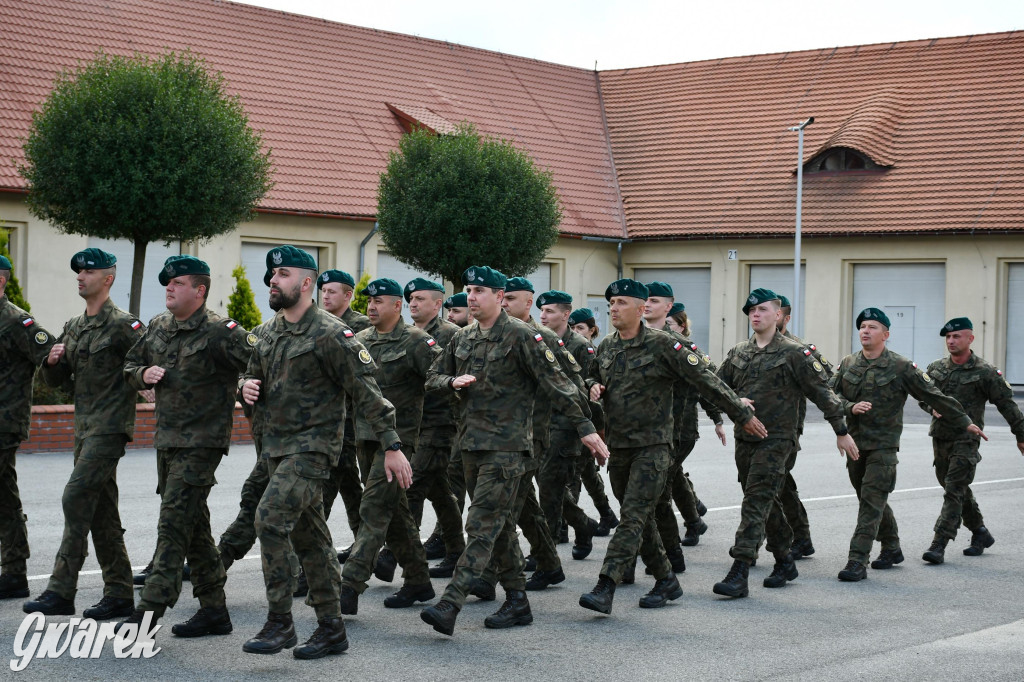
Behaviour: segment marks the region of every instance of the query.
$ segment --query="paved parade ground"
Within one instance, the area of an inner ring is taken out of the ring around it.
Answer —
[[[585,561],[572,561],[569,544],[558,546],[568,580],[543,592],[529,594],[535,620],[531,626],[499,631],[485,630],[482,619],[501,604],[469,601],[459,616],[454,638],[439,635],[419,619],[419,608],[387,611],[380,602],[397,587],[372,578],[355,617],[345,617],[351,648],[346,654],[315,661],[298,661],[287,651],[272,657],[243,654],[242,643],[260,630],[267,612],[260,563],[253,552],[231,568],[226,589],[234,633],[195,640],[179,639],[170,634],[170,625],[188,619],[198,607],[187,584],[176,608],[168,611],[155,641],[162,650],[150,659],[116,660],[109,645],[99,660],[33,660],[23,672],[12,674],[5,659],[0,677],[7,679],[198,679],[225,680],[291,676],[371,680],[732,680],[971,679],[1024,680],[1024,513],[1024,462],[1005,423],[991,407],[974,490],[996,543],[979,558],[962,556],[971,534],[965,530],[948,546],[946,565],[930,566],[920,559],[930,542],[942,495],[931,468],[931,445],[923,413],[905,426],[896,491],[889,497],[898,522],[906,561],[889,571],[872,571],[862,583],[839,583],[835,574],[844,567],[858,506],[830,430],[813,408],[795,474],[809,516],[816,554],[797,563],[801,576],[782,590],[761,588],[773,561],[763,553],[750,575],[750,598],[735,600],[719,598],[710,589],[730,568],[728,553],[739,518],[740,493],[731,448],[722,448],[704,420],[701,441],[686,463],[699,495],[707,505],[709,530],[697,547],[686,549],[687,572],[679,577],[685,596],[661,610],[639,610],[636,602],[654,583],[639,567],[636,586],[619,586],[609,618],[578,607],[577,598],[595,585],[608,538],[595,538],[593,554]],[[28,581],[33,598],[43,591],[62,532],[61,493],[71,469],[71,453],[19,455],[18,472],[32,549]],[[129,451],[120,465],[121,513],[133,566],[144,567],[154,547],[158,509],[154,450]],[[252,465],[254,449],[234,447],[218,471],[210,506],[215,537],[234,519],[241,485]],[[20,600],[0,601],[0,657],[12,658],[15,635],[24,618]],[[102,585],[94,555],[87,559],[76,602],[78,612],[100,600]],[[312,633],[316,623],[311,609],[298,602],[293,611],[300,643]],[[351,542],[340,499],[330,525],[338,548]],[[424,528],[434,523],[428,504]],[[438,596],[447,581],[433,580]]]

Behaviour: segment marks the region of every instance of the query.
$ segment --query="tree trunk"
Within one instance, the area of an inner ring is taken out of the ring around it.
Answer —
[[[140,314],[141,296],[145,263],[145,258],[148,242],[137,238],[133,240],[134,246],[134,257],[132,275],[130,299],[130,313],[138,318]]]

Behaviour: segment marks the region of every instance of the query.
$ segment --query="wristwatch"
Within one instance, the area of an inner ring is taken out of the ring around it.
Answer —
[[[397,442],[393,444],[384,449],[387,451],[399,451],[401,450],[403,446],[401,442]]]

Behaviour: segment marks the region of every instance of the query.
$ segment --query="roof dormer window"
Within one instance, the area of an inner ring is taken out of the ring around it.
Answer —
[[[849,147],[836,147],[825,151],[815,157],[805,165],[805,173],[860,171],[869,170],[880,170],[884,167],[877,164],[865,155]]]

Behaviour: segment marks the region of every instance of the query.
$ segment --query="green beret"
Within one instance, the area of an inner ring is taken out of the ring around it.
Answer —
[[[355,286],[355,281],[349,273],[336,269],[333,269],[322,272],[317,279],[317,287],[320,291],[324,284],[333,282],[347,285],[354,288]]]
[[[649,297],[656,297],[673,298],[674,294],[672,288],[669,284],[662,282],[654,281],[647,285]]]
[[[443,305],[445,309],[458,308],[464,308],[468,307],[467,293],[459,292],[449,297],[445,300]]]
[[[556,290],[552,290],[542,293],[538,298],[536,304],[538,308],[548,304],[566,304],[571,305],[573,301],[572,297],[568,293]]]
[[[879,322],[884,325],[887,329],[891,326],[890,320],[884,312],[876,308],[866,308],[860,313],[856,319],[856,328],[859,329],[863,321],[868,320],[874,320]]]
[[[780,296],[775,292],[766,288],[759,288],[752,291],[746,300],[742,310],[743,314],[748,314],[750,308],[765,302],[773,300],[780,300]]]
[[[523,277],[513,277],[508,279],[505,288],[506,293],[520,291],[530,291],[532,294],[535,290],[531,282]]]
[[[573,310],[569,318],[569,324],[574,325],[586,322],[595,318],[593,311],[589,308],[584,307]]]
[[[942,328],[939,333],[944,337],[949,332],[965,330],[973,330],[973,325],[970,319],[966,317],[960,317],[949,320]]]
[[[471,285],[488,287],[494,289],[505,289],[508,281],[504,274],[496,270],[486,266],[471,266],[462,274],[462,283],[466,285]]]
[[[11,270],[12,266],[11,261],[6,257],[0,254],[0,270]]]
[[[166,286],[171,279],[185,275],[210,275],[210,269],[207,263],[190,255],[182,255],[178,256],[172,256],[166,259],[163,268],[159,274],[159,281],[161,285]]]
[[[315,273],[318,267],[312,256],[304,251],[292,245],[282,245],[269,250],[266,257],[267,271],[263,280],[268,287],[274,268],[285,267],[311,270]]]
[[[646,300],[649,296],[648,288],[640,282],[629,278],[624,278],[612,282],[605,291],[605,296],[606,300],[610,300],[614,296],[626,296]]]
[[[361,295],[376,296],[387,296],[402,297],[402,287],[396,280],[389,278],[380,278],[370,282],[360,293]]]
[[[72,270],[77,273],[86,269],[107,269],[115,266],[117,261],[116,256],[96,248],[88,248],[75,254],[71,259],[70,265]]]
[[[685,311],[685,305],[679,302],[675,302],[670,309],[668,315],[672,316],[676,315]]]
[[[422,290],[444,292],[444,287],[440,284],[436,282],[422,278],[415,278],[406,284],[404,296],[407,303],[410,299],[413,292]]]
[[[779,297],[781,304],[782,307],[792,307],[791,304],[790,300],[785,296],[780,294]]]

